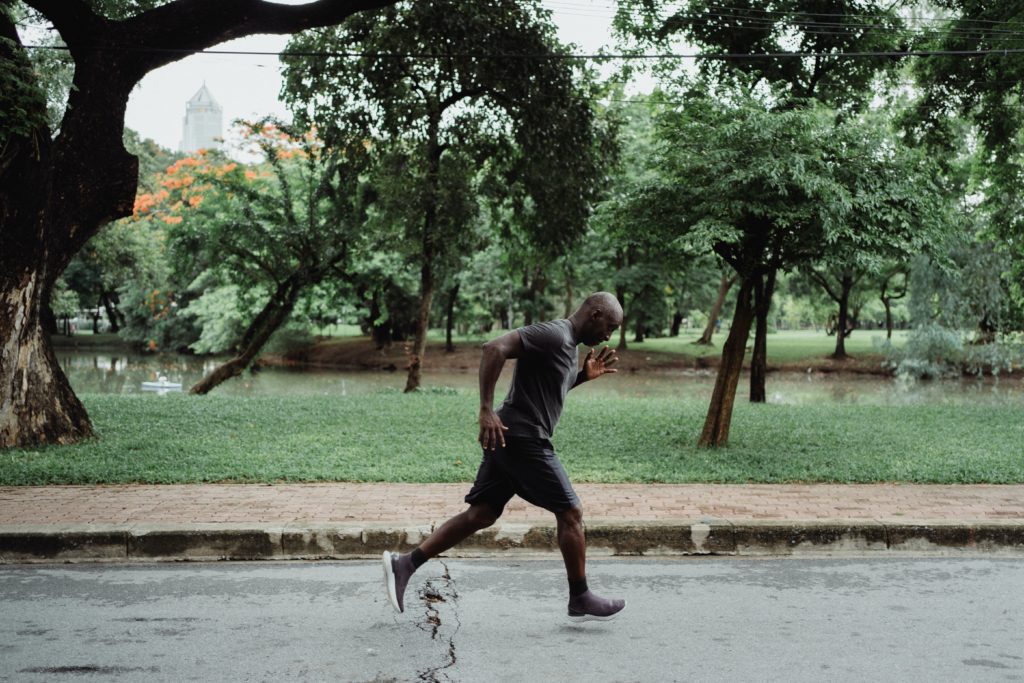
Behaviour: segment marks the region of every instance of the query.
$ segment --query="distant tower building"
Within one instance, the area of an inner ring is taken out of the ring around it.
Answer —
[[[183,137],[179,147],[181,152],[194,152],[200,149],[214,149],[220,146],[219,140],[222,136],[222,109],[204,84],[186,104],[186,114],[183,120]]]

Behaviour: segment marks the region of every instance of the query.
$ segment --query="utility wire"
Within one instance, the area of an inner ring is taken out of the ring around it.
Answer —
[[[150,53],[172,53],[210,55],[242,55],[292,57],[321,57],[430,60],[453,59],[484,59],[582,61],[642,61],[683,59],[702,60],[733,60],[737,61],[773,59],[818,58],[836,58],[841,59],[887,57],[891,58],[948,56],[953,57],[975,57],[991,55],[1009,56],[1024,53],[1024,48],[1003,48],[968,50],[936,50],[817,52],[716,53],[617,53],[599,54],[525,53],[470,53],[386,52],[345,51],[307,51],[303,50],[267,51],[221,50],[214,49],[194,50],[185,48],[112,46],[81,46],[83,50]],[[25,45],[25,49],[35,49],[71,51],[66,45]]]
[[[706,12],[706,14],[717,14],[725,16],[750,16],[743,13],[753,12],[762,15],[785,17],[794,15],[820,17],[877,19],[881,16],[876,14],[841,12],[820,12],[768,10],[755,7],[742,7],[712,3],[705,6],[710,9],[724,10],[724,12]],[[650,14],[641,8],[631,9],[623,9],[615,5],[573,2],[569,0],[545,0],[544,5],[549,8],[562,7],[574,10],[599,10],[604,12],[592,16],[614,16],[621,12],[638,16],[645,16]],[[996,20],[974,19],[966,17],[902,17],[897,15],[898,19],[905,22],[958,23],[966,22],[994,26],[1022,26],[1022,20]],[[687,6],[678,3],[674,8],[677,14]]]
[[[656,18],[662,22],[670,18],[701,24],[722,23],[730,21],[745,25],[791,27],[803,30],[813,30],[819,27],[853,30],[860,29],[873,29],[875,33],[882,32],[898,33],[922,37],[938,35],[951,35],[976,38],[1024,37],[1024,22],[990,22],[993,26],[980,27],[958,26],[931,27],[919,26],[914,29],[913,24],[925,21],[940,21],[952,24],[968,20],[958,19],[936,19],[892,17],[893,21],[908,24],[903,26],[875,22],[883,18],[875,15],[837,14],[798,12],[783,13],[754,8],[735,8],[735,12],[705,12],[698,14],[670,13]],[[619,14],[613,8],[611,14],[604,13],[598,14],[583,12],[571,7],[549,6],[553,12],[566,15],[610,19]],[[862,19],[859,21],[830,21],[802,18],[815,16],[830,17],[840,17],[844,19]],[[645,17],[643,11],[625,11],[636,17]],[[994,26],[1011,26],[1020,28],[1016,30],[998,29]],[[762,12],[753,16],[744,12]]]

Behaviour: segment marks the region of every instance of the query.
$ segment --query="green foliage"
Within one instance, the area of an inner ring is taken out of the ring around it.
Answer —
[[[276,331],[264,347],[266,353],[278,355],[285,355],[291,352],[309,348],[314,340],[308,329],[308,325],[294,322],[290,322]]]
[[[67,286],[66,282],[61,277],[55,285],[54,291],[51,297],[50,305],[53,312],[58,318],[68,316],[74,317],[81,307],[81,303],[78,294]]]
[[[897,375],[918,378],[937,378],[960,375],[964,357],[964,346],[959,333],[934,324],[930,324],[915,328],[910,334],[903,350],[890,350],[887,366],[894,368]]]
[[[195,326],[201,330],[199,338],[188,346],[192,351],[199,354],[223,353],[232,350],[240,340],[252,315],[251,311],[241,309],[239,305],[240,298],[238,285],[227,285],[204,291],[201,296],[192,301],[180,314],[185,317],[193,319]]]
[[[32,63],[25,54],[13,32],[13,10],[7,2],[0,4],[0,29],[10,29],[0,32],[0,152],[6,151],[9,141],[16,138],[32,138],[39,134],[40,128],[47,129],[47,99],[45,89],[41,87]]]
[[[950,51],[991,51],[986,55],[971,59],[934,56],[914,61],[914,72],[924,92],[906,116],[905,124],[912,137],[921,141],[935,151],[937,156],[947,156],[968,138],[980,147],[973,170],[984,210],[991,216],[984,234],[1012,255],[1010,283],[1017,307],[1024,307],[1024,289],[1019,285],[1024,279],[1024,224],[1020,189],[1024,181],[1024,116],[1020,108],[1024,90],[1024,64],[1017,53],[1024,45],[1024,4],[1019,0],[988,2],[984,0],[940,0],[936,4],[948,21],[946,28],[927,37],[922,48]]]
[[[744,277],[768,268],[785,270],[818,259],[825,250],[871,266],[879,252],[919,253],[945,222],[939,191],[930,178],[928,162],[885,139],[884,133],[854,118],[836,124],[833,112],[818,106],[770,112],[754,101],[725,102],[697,99],[683,110],[666,113],[660,124],[659,182],[638,192],[629,205],[643,228],[667,241],[683,239],[699,251],[713,250]]]
[[[834,0],[823,5],[819,0],[745,0],[722,4],[713,0],[685,0],[679,3],[654,0],[620,0],[614,25],[619,37],[639,45],[670,49],[681,39],[700,48],[701,53],[726,54],[833,53],[891,51],[904,47],[909,39],[899,14],[899,4],[875,0]],[[704,82],[728,89],[748,90],[762,83],[781,86],[786,98],[813,99],[838,107],[860,108],[871,101],[875,76],[889,72],[897,62],[887,57],[845,59],[825,57],[801,59],[784,58],[701,60],[698,65]],[[675,66],[670,61],[662,68],[663,76],[673,76]]]
[[[69,52],[61,48],[65,46],[63,40],[58,35],[47,35],[43,38],[32,40],[36,44],[51,46],[58,49],[36,49],[27,51],[27,56],[31,60],[36,83],[43,93],[46,101],[46,121],[48,129],[55,133],[59,130],[67,105],[69,95],[72,88],[72,81],[74,73],[74,65]]]
[[[917,256],[912,262],[909,306],[912,320],[915,325],[936,324],[953,329],[995,331],[1005,331],[1010,313],[1011,299],[1006,275],[1011,267],[1011,258],[993,243],[975,241],[970,234],[962,234],[953,242],[947,255],[948,263],[937,262],[925,256]]]
[[[124,325],[118,334],[121,339],[151,351],[166,351],[189,352],[189,346],[199,337],[201,330],[197,329],[192,319],[182,315],[178,301],[179,297],[174,291],[151,285],[144,281],[127,283],[119,289],[120,307],[125,316]]]
[[[430,165],[450,152],[456,159],[471,159],[504,188],[500,195],[531,217],[526,226],[534,242],[562,246],[580,235],[585,226],[591,189],[597,170],[592,154],[592,112],[576,86],[572,69],[566,59],[521,59],[518,55],[558,54],[566,51],[557,41],[549,13],[536,2],[503,1],[469,4],[447,0],[440,2],[403,2],[374,14],[356,14],[337,28],[305,33],[291,40],[290,51],[358,52],[364,57],[286,58],[284,97],[300,122],[314,123],[327,142],[355,135],[368,140],[408,176],[420,180],[445,171]],[[410,204],[434,200],[433,182],[408,182],[400,196]],[[425,54],[442,58],[416,57]]]

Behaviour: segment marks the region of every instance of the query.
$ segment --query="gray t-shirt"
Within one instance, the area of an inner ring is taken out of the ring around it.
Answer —
[[[517,361],[510,389],[497,413],[508,430],[506,434],[550,439],[561,414],[566,393],[574,386],[578,372],[578,343],[569,320],[562,319],[522,327],[517,330],[523,342],[524,353]]]

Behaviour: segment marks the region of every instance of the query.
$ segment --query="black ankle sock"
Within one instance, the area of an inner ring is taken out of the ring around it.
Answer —
[[[411,561],[413,565],[414,569],[417,569],[429,559],[418,547],[411,552],[410,557]]]
[[[575,580],[569,578],[569,583],[570,597],[575,597],[588,591],[588,587],[586,578]]]

